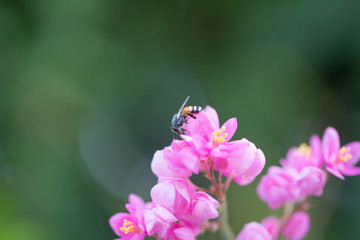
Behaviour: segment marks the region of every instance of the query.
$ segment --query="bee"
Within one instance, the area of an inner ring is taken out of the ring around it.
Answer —
[[[196,114],[203,110],[203,108],[199,106],[185,106],[187,102],[190,97],[188,96],[180,108],[177,114],[174,114],[174,115],[171,122],[171,129],[174,134],[174,138],[176,133],[177,135],[184,134],[185,132],[185,130],[183,126],[187,121],[187,117],[189,116],[195,119],[196,119],[196,116],[193,114]]]

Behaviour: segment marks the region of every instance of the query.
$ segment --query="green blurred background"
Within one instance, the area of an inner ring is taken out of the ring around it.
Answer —
[[[234,139],[247,138],[264,151],[267,161],[263,175],[270,165],[277,164],[289,147],[307,141],[312,133],[322,134],[327,125],[338,128],[343,143],[360,139],[360,4],[359,0],[243,1],[182,1],[48,0],[0,0],[0,239],[32,240],[47,239],[114,239],[115,235],[108,225],[108,218],[113,214],[124,209],[128,194],[134,192],[148,201],[150,188],[157,182],[150,169],[153,152],[170,144],[172,137],[169,127],[171,118],[187,95],[191,96],[189,104],[202,106],[209,105],[217,108],[221,123],[231,117],[238,117],[239,127]],[[360,239],[358,228],[360,220],[360,177],[347,178],[345,183],[333,177],[326,187],[324,196],[314,201],[314,207],[311,211],[312,225],[307,239]],[[255,193],[259,178],[247,187],[231,186],[229,194],[230,220],[233,228],[237,234],[246,222],[259,221],[271,212]],[[218,239],[217,235],[207,234],[200,239]]]

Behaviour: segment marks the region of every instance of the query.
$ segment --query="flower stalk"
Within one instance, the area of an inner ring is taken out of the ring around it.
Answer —
[[[221,236],[223,240],[235,240],[235,235],[232,230],[228,221],[228,207],[227,202],[225,197],[224,200],[220,205],[219,210],[220,215],[219,219],[220,223],[220,236]]]

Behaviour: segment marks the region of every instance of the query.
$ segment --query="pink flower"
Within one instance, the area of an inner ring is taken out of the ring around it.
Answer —
[[[320,196],[323,194],[323,190],[326,182],[326,173],[321,169],[317,167],[309,166],[308,167],[304,167],[299,174],[297,181],[297,186],[299,189],[298,195],[297,199],[302,200],[311,195]]]
[[[154,174],[158,177],[170,177],[185,178],[190,177],[193,173],[198,174],[200,166],[200,159],[192,147],[189,143],[185,141],[181,141],[174,139],[171,145],[160,151],[156,151],[153,157],[151,165],[152,170]]]
[[[164,237],[170,226],[170,225],[175,222],[179,220],[166,209],[158,204],[152,203],[146,203],[138,196],[132,193],[129,197],[129,204],[126,204],[126,208],[127,208],[130,214],[124,213],[118,213],[111,217],[109,221],[111,226],[115,233],[124,239],[129,240],[142,240],[146,236],[151,236],[156,233],[159,237]]]
[[[309,147],[306,143],[302,143],[299,147],[295,147],[291,148],[290,149],[287,153],[286,159],[281,159],[280,162],[282,166],[295,168],[297,171],[301,171],[304,167],[310,166],[321,167],[324,161],[322,157],[321,146],[321,142],[320,138],[316,135],[313,135],[310,139],[310,145]]]
[[[167,233],[165,238],[173,236],[177,236],[181,240],[180,236],[186,236],[190,235],[194,236],[200,233],[200,227],[202,223],[210,219],[217,218],[219,214],[217,210],[219,206],[219,202],[204,192],[196,191],[185,179],[169,178],[160,178],[159,183],[152,188],[151,195],[153,202],[162,206],[168,210],[177,218],[180,225],[178,228],[185,227],[180,229],[170,228],[174,230]],[[191,229],[191,232],[188,230]]]
[[[184,175],[182,172],[177,172],[170,169],[167,162],[164,157],[163,151],[156,151],[153,157],[151,164],[151,169],[152,171],[158,178],[163,177],[170,177],[181,178],[187,176],[187,172],[186,171]]]
[[[277,217],[271,216],[269,216],[262,220],[261,225],[271,234],[272,238],[273,239],[277,239],[279,233],[280,227],[280,221]]]
[[[145,204],[141,198],[134,194],[129,195],[129,204],[126,204],[126,207],[131,214],[123,213],[118,213],[112,216],[109,221],[110,225],[115,233],[123,239],[130,240],[140,240],[144,239],[145,235],[148,235],[145,230],[143,211]]]
[[[192,186],[191,187],[185,179],[177,178],[165,178],[161,177],[163,178],[159,178],[158,184],[155,185],[151,190],[151,197],[154,203],[159,204],[167,209],[176,216],[184,214],[188,211],[191,203],[190,197],[195,190]]]
[[[260,224],[256,222],[251,222],[247,224],[246,224],[242,230],[236,238],[236,240],[272,240],[273,238],[271,234]]]
[[[289,218],[284,227],[282,231],[282,234],[287,238],[291,240],[299,240],[304,238],[308,232],[310,227],[310,218],[307,212],[296,212]]]
[[[192,222],[192,223],[199,226],[199,225],[208,220],[211,219],[217,218],[219,215],[217,209],[219,205],[218,201],[213,198],[209,195],[203,192],[197,192],[192,195],[191,211],[190,209],[191,214]]]
[[[276,209],[286,202],[296,202],[304,200],[307,196],[311,196],[313,195],[318,196],[322,195],[326,180],[326,174],[321,168],[310,166],[305,167],[299,172],[295,169],[291,167],[282,168],[280,167],[273,166],[269,168],[267,175],[263,176],[257,188],[257,192],[261,200],[266,201],[271,209]]]
[[[187,142],[183,140],[181,141],[174,139],[170,147],[164,149],[163,151],[165,160],[168,164],[170,170],[180,173],[186,177],[190,177],[193,173],[198,174],[200,166],[200,159],[191,145]]]
[[[209,106],[208,106],[196,116],[196,119],[189,118],[188,122],[185,126],[187,136],[182,136],[185,140],[190,141],[202,159],[206,159],[210,156],[213,156],[214,165],[214,169],[218,170],[226,167],[227,163],[227,158],[238,150],[242,149],[245,145],[236,141],[231,143],[228,143],[231,138],[234,134],[237,128],[237,122],[236,118],[229,119],[220,128],[218,116],[215,110]]]
[[[181,223],[182,224],[173,224],[169,229],[165,237],[164,236],[164,240],[172,240],[176,239],[181,240],[195,240],[195,235],[192,229],[189,227]]]
[[[186,229],[191,229],[191,233],[195,236],[200,234],[203,223],[211,219],[216,219],[219,215],[217,209],[219,206],[219,202],[209,195],[201,191],[193,192],[191,196],[191,202],[188,212],[176,215],[182,227],[186,227]],[[176,230],[177,233],[181,230]],[[185,231],[184,229],[180,231]],[[185,232],[188,233],[188,231]]]
[[[360,159],[360,142],[351,142],[340,148],[340,138],[338,132],[332,127],[328,127],[324,132],[322,149],[326,165],[325,169],[337,177],[344,180],[344,175],[351,176],[360,175],[360,168],[355,166]]]
[[[256,148],[254,144],[245,139],[229,142],[237,128],[237,122],[236,118],[232,118],[227,121],[220,127],[218,116],[215,110],[208,105],[204,110],[197,115],[197,119],[189,119],[189,120],[185,127],[187,135],[182,135],[183,139],[184,139],[193,145],[196,151],[205,164],[207,164],[206,160],[211,156],[212,164],[214,170],[224,170],[223,174],[228,176],[234,172],[236,173],[234,180],[240,184],[243,185],[249,184],[261,171],[265,163],[265,158],[261,150]]]
[[[246,143],[248,147],[241,149],[243,150],[238,151],[235,157],[229,157],[229,164],[227,169],[221,171],[222,175],[228,176],[235,172],[234,181],[240,185],[245,185],[250,184],[261,171],[262,171],[265,164],[265,157],[263,153],[260,149],[257,149],[255,145],[247,140],[243,139],[238,142]]]
[[[273,166],[269,168],[267,175],[263,176],[257,188],[257,193],[260,199],[267,203],[271,209],[276,209],[280,207],[284,203],[288,201],[296,201],[296,189],[293,188],[296,184],[296,171],[289,171],[279,167]]]
[[[149,209],[145,209],[143,210],[144,216],[144,220],[146,228],[147,233],[151,236],[155,234],[156,233],[159,237],[163,238],[168,230],[171,224],[177,221],[177,218],[168,211],[168,210],[161,206],[157,204],[153,204],[153,206]]]

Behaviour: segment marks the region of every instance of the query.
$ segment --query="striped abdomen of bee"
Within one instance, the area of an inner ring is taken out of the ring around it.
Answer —
[[[196,119],[196,117],[192,114],[196,114],[203,110],[203,108],[199,106],[187,106],[183,108],[182,112],[184,117],[189,116]]]

